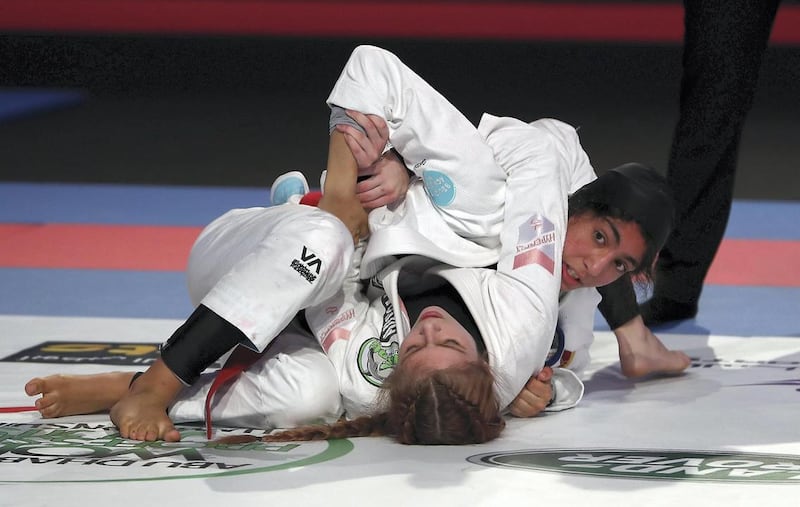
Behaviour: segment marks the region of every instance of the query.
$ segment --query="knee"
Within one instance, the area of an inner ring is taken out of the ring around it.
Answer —
[[[324,262],[326,258],[331,261],[351,255],[354,249],[352,237],[344,223],[332,214],[316,208],[310,208],[303,206],[305,213],[298,213],[289,220],[285,220],[274,232],[274,236],[279,236],[299,242],[321,257]],[[266,238],[268,242],[273,238]]]
[[[337,374],[330,361],[321,350],[300,348],[292,350],[288,353],[279,353],[270,359],[261,372],[256,372],[263,405],[271,408],[265,411],[265,428],[290,428],[308,424],[333,422],[339,418],[343,411]]]
[[[292,428],[310,424],[331,423],[336,421],[343,413],[343,409],[337,384],[321,383],[313,383],[291,393],[294,400],[293,405],[274,417],[269,426],[276,428]]]

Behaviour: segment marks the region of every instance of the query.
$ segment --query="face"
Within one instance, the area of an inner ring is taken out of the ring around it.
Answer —
[[[597,216],[591,213],[585,213],[569,219],[563,254],[561,290],[568,291],[583,287],[595,287],[609,284],[618,278],[623,274],[637,269],[646,251],[646,244],[639,227],[635,222],[628,222],[613,218]]]
[[[478,360],[479,356],[474,338],[448,313],[438,306],[430,306],[422,310],[419,317],[401,345],[399,352],[399,360],[405,362],[406,366],[421,371],[437,370],[464,363]]]

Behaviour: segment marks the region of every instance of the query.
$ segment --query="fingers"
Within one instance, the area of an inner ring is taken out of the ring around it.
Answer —
[[[510,409],[511,414],[517,417],[534,417],[543,411],[546,407],[548,402],[533,393],[529,391],[523,391],[514,401],[511,406]]]
[[[344,134],[344,140],[355,160],[358,168],[361,169],[371,166],[379,156],[373,151],[371,146],[362,133],[356,129],[348,125],[337,125],[337,130]]]
[[[536,377],[538,381],[545,382],[550,382],[553,375],[553,371],[551,367],[545,365]]]
[[[374,145],[379,145],[381,152],[388,142],[389,132],[387,122],[382,117],[375,115],[367,115],[367,117],[370,121],[373,128],[367,132],[374,130],[375,136]]]
[[[552,397],[552,386],[550,382],[552,375],[552,368],[546,367],[535,376],[530,378],[524,389],[519,394],[510,407],[511,414],[518,417],[533,417],[543,411],[548,405]],[[541,377],[546,378],[546,380],[539,379]]]
[[[371,115],[365,115],[357,111],[347,110],[347,114],[362,127],[362,131],[350,125],[344,124],[335,125],[336,130],[344,134],[348,146],[353,154],[359,168],[365,168],[375,163],[380,157],[388,141],[388,126],[381,116]]]
[[[347,110],[346,113],[361,126],[364,130],[371,143],[378,151],[382,151],[388,140],[388,126],[383,118],[374,114],[366,115],[360,112],[353,110]]]
[[[379,183],[381,177],[377,176],[358,183],[356,191],[361,204],[365,209],[370,210],[386,205],[390,204],[401,198],[404,192],[402,190],[394,188],[384,188],[385,183]]]

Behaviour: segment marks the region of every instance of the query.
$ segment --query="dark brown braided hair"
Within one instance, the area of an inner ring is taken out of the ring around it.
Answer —
[[[493,388],[494,377],[486,361],[478,361],[431,372],[421,375],[413,371],[403,369],[401,361],[384,386],[384,393],[389,399],[389,408],[386,412],[371,416],[364,416],[351,420],[342,419],[333,424],[311,425],[267,435],[260,439],[267,442],[319,440],[366,436],[392,436],[402,444],[435,445],[461,445],[487,442],[497,437],[505,426]],[[256,439],[248,436],[231,436],[219,440],[225,443],[239,443]]]

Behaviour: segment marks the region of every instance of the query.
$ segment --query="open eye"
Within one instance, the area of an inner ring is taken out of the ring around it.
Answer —
[[[606,238],[605,234],[601,231],[597,229],[594,233],[594,240],[600,245],[605,245],[606,243]]]
[[[628,270],[628,266],[624,261],[618,260],[616,261],[615,262],[615,267],[617,271],[621,274],[625,274],[629,269]]]

